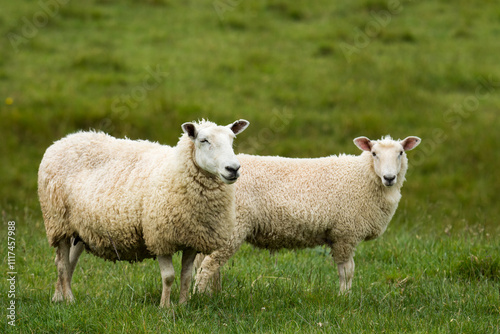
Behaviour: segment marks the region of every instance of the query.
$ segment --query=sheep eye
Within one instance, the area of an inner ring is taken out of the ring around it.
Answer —
[[[372,152],[372,156],[375,157],[376,157],[376,153],[374,152]]]
[[[403,155],[403,151],[400,151],[400,154],[398,155],[402,156]]]
[[[204,139],[199,142],[204,143],[210,144],[208,140],[206,139]]]

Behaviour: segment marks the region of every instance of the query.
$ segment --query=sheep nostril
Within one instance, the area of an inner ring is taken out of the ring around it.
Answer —
[[[396,176],[392,174],[390,175],[384,175],[384,179],[389,182],[392,182],[396,177]]]
[[[240,168],[240,166],[233,167],[229,166],[226,166],[225,169],[232,174],[234,174],[235,175],[238,171]]]

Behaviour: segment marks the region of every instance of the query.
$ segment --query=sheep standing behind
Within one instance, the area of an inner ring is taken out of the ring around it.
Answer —
[[[417,146],[420,142],[419,137],[408,137],[400,142],[387,137],[377,141],[372,141],[365,137],[356,138],[354,142],[363,152],[359,156],[345,155],[314,159],[297,159],[243,155],[237,156],[245,171],[236,186],[236,223],[230,241],[223,247],[205,258],[200,254],[196,260],[196,290],[209,293],[213,288],[209,284],[212,279],[216,289],[220,289],[219,269],[238,250],[244,240],[260,248],[275,250],[283,248],[293,249],[329,245],[334,260],[338,266],[341,292],[349,291],[354,273],[354,249],[361,241],[374,239],[384,232],[395,212],[401,197],[400,190],[405,179],[408,163],[405,152]]]
[[[89,252],[104,259],[134,261],[157,257],[160,266],[163,288],[160,306],[168,306],[170,302],[170,292],[174,277],[172,254],[179,250],[183,251],[182,261],[180,303],[186,301],[191,278],[192,264],[197,252],[210,253],[226,243],[234,225],[235,216],[234,183],[239,176],[240,165],[232,149],[233,138],[248,126],[248,121],[240,120],[226,126],[218,126],[212,122],[185,123],[181,126],[184,132],[175,148],[150,142],[114,138],[103,133],[83,132],[72,134],[56,142],[47,149],[40,166],[38,177],[38,192],[49,244],[57,249],[55,262],[58,270],[58,276],[53,301],[72,301],[71,280],[78,259],[84,248]]]

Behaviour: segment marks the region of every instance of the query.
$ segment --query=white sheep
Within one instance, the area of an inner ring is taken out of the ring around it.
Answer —
[[[79,257],[84,249],[95,255],[108,260],[142,261],[147,258],[158,258],[163,286],[160,306],[169,306],[171,286],[174,280],[172,256],[176,251],[183,250],[181,278],[180,303],[187,301],[193,261],[197,252],[210,253],[225,244],[232,230],[235,218],[234,183],[240,175],[240,165],[232,149],[233,138],[250,124],[245,120],[239,120],[227,126],[221,126],[205,121],[198,123],[185,123],[181,126],[184,132],[175,148],[150,142],[114,138],[104,133],[82,132],[72,134],[56,142],[47,149],[40,165],[38,177],[38,192],[49,244],[57,248],[55,261],[58,275],[53,301],[74,300],[71,288],[71,279]]]
[[[326,245],[330,246],[333,259],[337,263],[340,281],[340,289],[342,293],[350,289],[354,271],[354,257],[355,248],[361,241],[374,239],[384,232],[395,212],[401,197],[400,190],[405,179],[408,163],[405,152],[414,148],[421,142],[419,137],[408,137],[401,141],[395,141],[388,136],[378,141],[372,141],[365,137],[355,138],[354,142],[363,152],[358,156],[344,155],[313,159],[297,159],[243,155],[237,156],[245,171],[236,186],[236,223],[230,241],[222,248],[205,257],[201,254],[197,257],[195,267],[199,267],[196,276],[195,290],[208,293],[213,289],[220,289],[220,268],[239,248],[244,240],[260,248],[275,250],[283,248],[295,249]]]

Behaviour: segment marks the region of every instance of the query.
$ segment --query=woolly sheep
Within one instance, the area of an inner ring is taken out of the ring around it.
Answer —
[[[182,124],[183,134],[174,148],[150,142],[114,138],[104,133],[82,132],[72,134],[56,142],[47,149],[40,165],[38,177],[38,192],[49,244],[57,249],[55,263],[57,267],[58,275],[53,301],[72,301],[71,280],[78,259],[84,248],[92,254],[111,261],[124,260],[132,262],[158,257],[163,287],[160,306],[169,306],[171,286],[174,279],[172,256],[176,251],[183,250],[181,278],[180,303],[187,301],[193,261],[197,252],[210,253],[225,244],[231,232],[235,218],[234,183],[240,175],[240,165],[232,149],[233,138],[247,127],[249,122],[245,120],[239,120],[227,126],[219,126],[208,121]]]
[[[401,197],[400,190],[405,179],[408,163],[405,151],[415,148],[421,141],[419,137],[408,137],[400,142],[387,137],[374,142],[365,137],[357,137],[353,142],[363,151],[359,156],[345,155],[314,159],[297,159],[243,155],[237,156],[245,171],[236,186],[236,223],[230,241],[222,248],[208,256],[198,255],[195,266],[199,268],[197,272],[195,289],[201,292],[209,292],[213,289],[220,289],[220,268],[239,248],[245,240],[257,247],[272,250],[284,248],[296,249],[326,245],[330,246],[332,256],[338,267],[341,294],[350,289],[354,271],[354,249],[361,241],[374,239],[384,232],[395,212]]]

